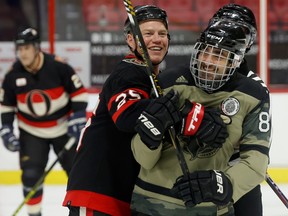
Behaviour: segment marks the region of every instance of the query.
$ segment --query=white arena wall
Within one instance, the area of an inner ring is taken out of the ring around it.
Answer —
[[[284,182],[288,183],[288,161],[287,157],[288,151],[287,130],[288,126],[288,115],[287,111],[288,103],[288,93],[271,93],[272,117],[273,132],[273,136],[270,153],[270,163],[268,172],[273,178],[275,182]],[[19,183],[20,179],[20,174],[18,160],[18,153],[12,153],[5,149],[2,143],[2,140],[0,140],[0,184],[4,184]],[[62,183],[66,181],[65,175],[61,169],[58,163],[54,168],[53,171],[47,181],[53,183]],[[89,101],[87,109],[88,113],[92,111],[95,105],[98,95],[99,94],[93,94],[89,94]],[[56,159],[55,155],[51,150],[48,167]]]

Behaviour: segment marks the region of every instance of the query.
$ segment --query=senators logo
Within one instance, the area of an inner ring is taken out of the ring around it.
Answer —
[[[36,90],[32,91],[27,94],[26,101],[28,108],[35,117],[41,117],[45,116],[49,113],[51,106],[51,101],[50,97],[45,91],[39,90]]]

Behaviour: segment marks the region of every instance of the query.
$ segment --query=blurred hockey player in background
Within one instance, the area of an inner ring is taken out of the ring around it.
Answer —
[[[6,74],[2,84],[1,95],[1,117],[2,125],[0,133],[3,142],[6,148],[10,151],[15,152],[19,151],[20,167],[22,171],[21,181],[22,179],[24,198],[29,193],[37,181],[44,173],[48,160],[50,148],[51,146],[56,154],[58,154],[71,137],[79,138],[81,129],[83,128],[86,122],[86,110],[88,95],[80,79],[71,66],[59,60],[53,55],[42,52],[40,46],[40,38],[36,29],[28,28],[18,32],[15,42],[17,59],[8,73]],[[43,184],[37,190],[33,197],[27,203],[27,208],[29,216],[41,216],[41,205],[43,190]],[[69,150],[59,160],[64,170],[69,174],[72,164],[72,160],[75,154],[75,145]],[[19,130],[19,138],[15,135],[14,124],[15,115],[17,119],[17,126]]]

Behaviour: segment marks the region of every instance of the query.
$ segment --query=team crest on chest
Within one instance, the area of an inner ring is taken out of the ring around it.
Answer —
[[[221,103],[221,109],[224,114],[228,116],[233,116],[238,113],[240,108],[240,104],[238,100],[237,99],[233,97],[230,97],[226,99]]]

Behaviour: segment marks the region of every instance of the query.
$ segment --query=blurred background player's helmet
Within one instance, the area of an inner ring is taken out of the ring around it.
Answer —
[[[257,27],[256,20],[254,14],[250,8],[236,4],[228,4],[226,5],[225,5],[217,11],[209,21],[209,22],[208,26],[220,20],[230,20],[236,22],[238,22],[244,25],[246,25],[247,29],[247,31],[249,31],[251,35],[251,39],[248,44],[246,51],[247,52],[249,51],[253,43],[255,42],[257,34]]]
[[[38,33],[37,30],[36,30],[32,28],[27,28],[27,29],[20,31],[17,35],[15,41],[16,46],[19,46],[28,44],[32,44],[37,45],[35,44],[40,44],[40,38]]]
[[[194,46],[191,58],[190,67],[191,72],[197,86],[209,93],[217,90],[223,86],[231,77],[240,65],[244,57],[247,45],[250,40],[250,34],[246,32],[246,27],[238,23],[231,23],[231,21],[220,20],[212,24],[205,30],[201,34],[200,38]],[[199,56],[209,56],[205,59],[200,61]],[[222,61],[222,66],[218,63]],[[219,73],[219,71],[224,71],[224,73]]]
[[[137,6],[134,8],[136,16],[137,22],[140,23],[143,21],[152,20],[159,20],[163,22],[167,30],[168,30],[168,20],[166,12],[158,7],[151,5],[147,5],[143,6]],[[127,18],[124,25],[124,33],[126,34],[130,32],[131,30],[131,24],[129,18]]]

